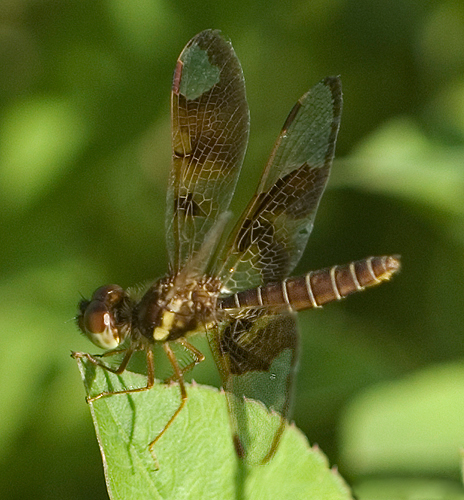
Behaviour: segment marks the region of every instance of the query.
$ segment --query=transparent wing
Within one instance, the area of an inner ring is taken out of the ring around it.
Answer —
[[[186,46],[179,57],[174,74],[171,98],[172,140],[173,155],[167,197],[166,226],[168,252],[172,271],[178,271],[190,256],[198,250],[208,230],[213,226],[221,212],[227,210],[236,184],[247,145],[249,126],[249,114],[245,91],[245,84],[242,70],[231,44],[222,37],[219,31],[207,30],[194,37]]]
[[[291,408],[295,371],[297,362],[298,338],[295,316],[290,314],[270,315],[264,310],[252,310],[240,318],[220,325],[217,331],[210,334],[210,345],[221,373],[223,385],[227,396],[234,440],[238,455],[243,457],[248,463],[255,464],[264,463],[271,458],[278,444]],[[270,418],[250,414],[244,404],[244,398],[260,401],[270,410],[277,413]]]
[[[224,257],[219,259],[214,274],[221,278],[225,287],[232,292],[255,287],[263,283],[281,280],[289,275],[299,260],[313,226],[317,209],[328,179],[335,150],[335,145],[340,123],[342,104],[341,81],[332,76],[320,82],[297,102],[286,121],[261,178],[257,191],[226,244]]]

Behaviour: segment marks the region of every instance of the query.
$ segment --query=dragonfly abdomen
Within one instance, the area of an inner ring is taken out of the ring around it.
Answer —
[[[376,285],[390,278],[400,267],[399,256],[381,256],[379,257],[371,257],[339,266],[335,266],[308,273],[302,276],[289,278],[279,283],[273,283],[260,287],[240,292],[225,298],[221,302],[221,309],[231,309],[255,307],[268,307],[274,310],[281,311],[285,310],[296,311],[319,307],[326,303],[341,299],[354,292],[361,291],[365,288]]]

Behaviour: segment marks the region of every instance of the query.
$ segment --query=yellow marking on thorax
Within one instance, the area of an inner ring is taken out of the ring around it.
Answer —
[[[162,341],[166,340],[170,333],[172,328],[174,319],[176,314],[170,311],[166,311],[162,317],[162,321],[160,326],[154,328],[153,335],[154,340],[158,341]]]

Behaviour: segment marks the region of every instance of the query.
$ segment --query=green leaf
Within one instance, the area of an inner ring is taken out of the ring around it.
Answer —
[[[292,424],[286,428],[275,456],[268,464],[254,467],[245,465],[237,458],[233,447],[224,393],[214,388],[192,384],[187,386],[189,398],[185,407],[166,432],[155,445],[156,463],[147,446],[159,433],[180,404],[179,388],[176,384],[168,385],[157,383],[151,390],[140,393],[108,397],[95,401],[90,407],[102,455],[108,491],[112,500],[151,499],[249,499],[306,499],[343,500],[352,498],[343,480],[334,469],[330,469],[326,458],[317,447],[310,448],[304,435]],[[126,371],[123,375],[117,376],[93,365],[85,359],[77,359],[87,394],[95,395],[103,391],[145,386],[145,376]],[[257,419],[278,417],[268,413],[261,404],[251,401],[246,403],[253,406],[251,414]]]

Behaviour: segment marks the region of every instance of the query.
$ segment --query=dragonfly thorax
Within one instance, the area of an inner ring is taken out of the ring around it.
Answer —
[[[150,287],[144,295],[136,308],[136,313],[133,319],[135,329],[139,331],[145,338],[152,342],[160,342],[171,341],[191,335],[206,327],[215,317],[216,305],[221,286],[220,281],[214,278],[206,277],[184,280],[179,283],[178,276],[170,276],[159,281]]]

